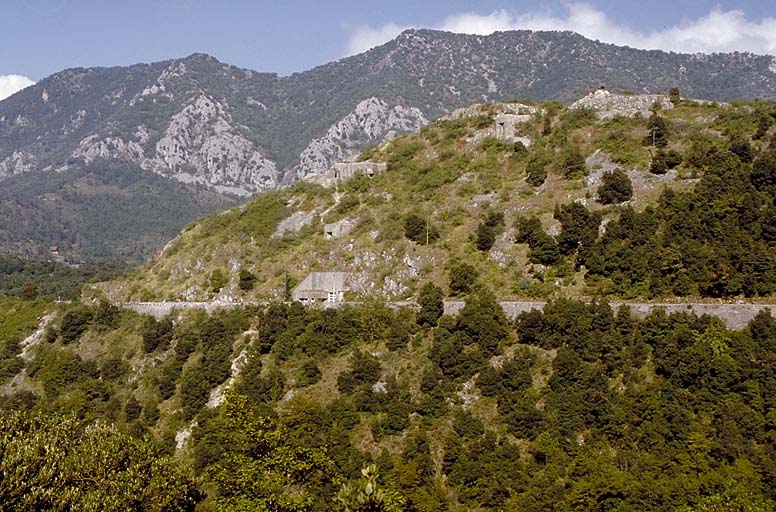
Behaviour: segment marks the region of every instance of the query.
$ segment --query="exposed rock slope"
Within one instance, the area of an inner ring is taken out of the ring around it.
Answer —
[[[573,33],[515,31],[483,36],[462,35],[428,30],[409,30],[388,43],[367,52],[286,77],[235,68],[204,55],[193,55],[185,59],[115,68],[70,69],[54,75],[0,103],[0,179],[24,172],[55,169],[101,158],[126,160],[175,179],[192,180],[242,193],[262,191],[319,171],[334,161],[349,157],[365,146],[400,132],[413,131],[430,120],[460,107],[485,100],[517,98],[573,100],[604,83],[613,91],[662,92],[677,85],[685,96],[716,100],[776,97],[776,78],[773,57],[744,54],[686,55],[632,49],[591,41]]]
[[[418,108],[409,108],[398,105],[391,107],[383,100],[372,97],[359,103],[354,110],[327,130],[323,137],[313,139],[300,155],[300,162],[297,169],[300,176],[322,173],[334,164],[354,157],[365,145],[389,139],[401,132],[414,132],[429,122]]]
[[[64,70],[0,102],[0,181],[14,177],[34,183],[33,174],[52,172],[74,172],[87,166],[131,165],[178,181],[244,196],[269,190],[322,171],[334,162],[351,157],[367,145],[378,143],[399,133],[416,130],[430,120],[472,103],[519,98],[571,101],[606,83],[611,91],[631,90],[640,93],[659,93],[678,85],[683,96],[717,100],[776,97],[776,78],[773,57],[744,54],[718,55],[686,55],[642,51],[594,42],[572,33],[515,31],[483,36],[461,35],[428,30],[411,30],[368,52],[285,77],[236,68],[199,53],[184,59],[123,67]],[[62,231],[53,238],[33,233],[33,240],[41,246],[70,236]],[[23,225],[26,219],[12,218],[10,226]]]

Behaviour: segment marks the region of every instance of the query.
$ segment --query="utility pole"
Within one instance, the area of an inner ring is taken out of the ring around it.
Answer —
[[[427,214],[426,221],[426,246],[430,245],[429,244],[429,219]]]

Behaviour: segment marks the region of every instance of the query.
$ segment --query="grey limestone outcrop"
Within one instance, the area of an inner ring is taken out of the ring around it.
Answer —
[[[28,152],[21,150],[15,150],[11,155],[0,161],[0,179],[31,171],[35,169],[34,162],[34,156]]]
[[[589,108],[595,110],[598,118],[608,119],[618,116],[630,117],[636,114],[647,117],[656,103],[662,110],[673,109],[673,104],[669,101],[668,96],[660,94],[616,94],[604,89],[599,89],[570,104],[572,109]]]
[[[380,143],[391,138],[400,132],[415,132],[428,123],[427,119],[418,108],[395,105],[390,105],[384,100],[374,96],[358,103],[354,109],[342,119],[330,127],[323,136],[312,140],[302,152],[296,174],[301,178],[306,176],[323,174],[335,164],[355,157],[366,143]]]
[[[123,160],[139,164],[142,168],[162,174],[183,182],[204,184],[222,191],[243,195],[274,189],[278,183],[277,179],[278,171],[274,162],[265,157],[259,147],[244,136],[234,122],[228,110],[223,104],[201,93],[173,116],[156,143],[152,144],[144,126],[140,125],[130,137],[121,137],[94,133],[81,140],[71,155],[88,163],[99,158]],[[142,96],[164,93],[163,85],[156,85],[143,92]]]

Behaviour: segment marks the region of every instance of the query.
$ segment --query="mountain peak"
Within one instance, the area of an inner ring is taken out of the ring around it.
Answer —
[[[222,63],[218,59],[208,54],[204,53],[195,52],[184,58],[178,60],[185,62],[192,62],[196,61],[203,62],[201,61],[207,62],[211,62]]]

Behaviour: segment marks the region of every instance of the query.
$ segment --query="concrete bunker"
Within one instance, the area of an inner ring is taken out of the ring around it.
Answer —
[[[334,164],[330,172],[332,178],[339,181],[346,180],[358,175],[365,175],[371,178],[387,170],[387,164],[383,162],[378,162],[365,161],[361,162],[344,162]]]
[[[344,301],[344,294],[351,289],[348,282],[353,274],[346,272],[312,272],[300,283],[296,286],[292,292],[292,300],[300,302],[304,304],[327,303],[340,303]]]
[[[324,238],[328,240],[339,238],[348,234],[355,226],[354,222],[348,219],[344,219],[333,223],[325,224],[324,229]]]

